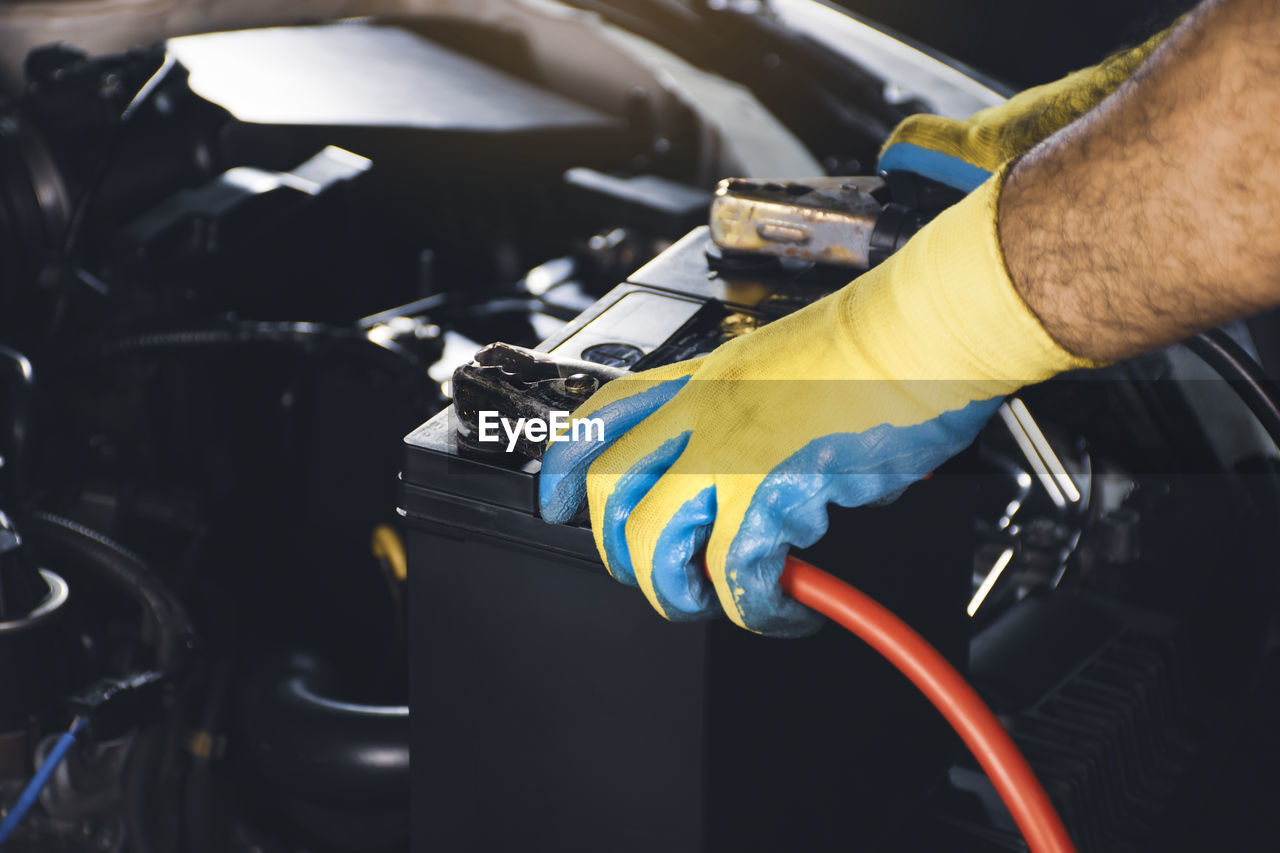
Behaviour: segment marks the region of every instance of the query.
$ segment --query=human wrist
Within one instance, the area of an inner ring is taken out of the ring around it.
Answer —
[[[1017,291],[1005,265],[996,218],[1000,189],[1007,171],[1003,169],[971,194],[934,220],[894,257],[856,282],[844,296],[844,314],[848,338],[864,357],[874,360],[886,376],[904,380],[946,380],[951,386],[945,393],[958,401],[999,396],[1063,371],[1095,364],[1074,354],[1056,342]]]

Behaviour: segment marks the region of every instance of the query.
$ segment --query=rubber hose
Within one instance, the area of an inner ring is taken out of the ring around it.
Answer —
[[[221,660],[214,664],[209,680],[198,731],[208,744],[206,749],[193,752],[184,790],[184,829],[188,853],[215,853],[225,847],[226,826],[227,822],[215,807],[218,796],[214,767],[213,742],[222,735],[234,670],[229,660]]]
[[[1247,351],[1221,329],[1211,329],[1191,337],[1184,342],[1187,347],[1230,384],[1239,397],[1250,409],[1276,445],[1280,447],[1280,393],[1275,383]]]
[[[157,853],[174,849],[173,832],[161,832],[160,825],[172,823],[176,811],[156,807],[157,794],[173,782],[165,771],[167,730],[161,725],[137,732],[124,768],[122,784],[123,800],[122,818],[128,853]]]
[[[339,350],[347,349],[358,355],[379,359],[389,371],[400,372],[417,381],[423,381],[426,376],[426,367],[418,357],[394,342],[377,343],[361,331],[316,323],[296,322],[237,321],[213,327],[155,332],[135,335],[112,341],[99,349],[101,356],[167,349],[232,348],[244,345],[262,345],[298,348],[327,346]]]
[[[877,602],[841,580],[793,556],[788,556],[779,582],[784,593],[833,620],[860,638],[905,675],[944,717],[974,755],[1008,809],[1032,853],[1076,853],[1070,838],[1041,784],[1001,722],[952,665],[917,632]]]
[[[296,653],[272,663],[249,683],[241,701],[241,718],[247,734],[248,747],[260,771],[284,793],[300,798],[347,804],[376,804],[384,807],[390,801],[409,799],[409,709],[405,706],[380,706],[350,703],[336,698],[340,687],[334,670],[310,654]]]
[[[193,641],[194,633],[184,607],[142,558],[98,532],[65,518],[44,512],[36,512],[28,515],[22,526],[43,560],[43,554],[54,554],[75,559],[130,595],[141,607],[155,630],[156,664],[163,672],[172,672],[180,662],[186,649]]]
[[[5,476],[3,478],[11,493],[8,498],[22,499],[25,494],[30,452],[29,443],[32,432],[32,411],[36,389],[35,375],[31,362],[20,352],[0,344],[0,365],[7,365],[5,381],[10,385],[7,400],[9,408],[9,441],[3,467]]]

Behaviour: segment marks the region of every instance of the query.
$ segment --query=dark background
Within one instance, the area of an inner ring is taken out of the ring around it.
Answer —
[[[1019,88],[1053,80],[1073,70],[1089,65],[1120,48],[1137,44],[1172,21],[1177,15],[1196,4],[1191,0],[838,0],[840,5],[898,31],[922,43]]]

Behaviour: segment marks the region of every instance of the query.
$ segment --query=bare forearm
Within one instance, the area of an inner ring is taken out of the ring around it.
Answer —
[[[1280,19],[1280,0],[1215,0],[1199,7],[1131,79],[1096,109],[1041,144],[1013,167],[1001,196],[999,228],[1007,265],[1016,287],[1053,338],[1078,355],[1101,361],[1126,357],[1180,339],[1192,332],[1280,304]]]

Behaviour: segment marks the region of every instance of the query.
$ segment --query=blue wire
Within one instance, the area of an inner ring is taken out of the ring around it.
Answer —
[[[87,719],[82,719],[75,722],[70,731],[63,734],[32,778],[13,807],[0,825],[0,846],[5,843],[34,803],[51,776],[75,742],[77,733],[87,724]]]

